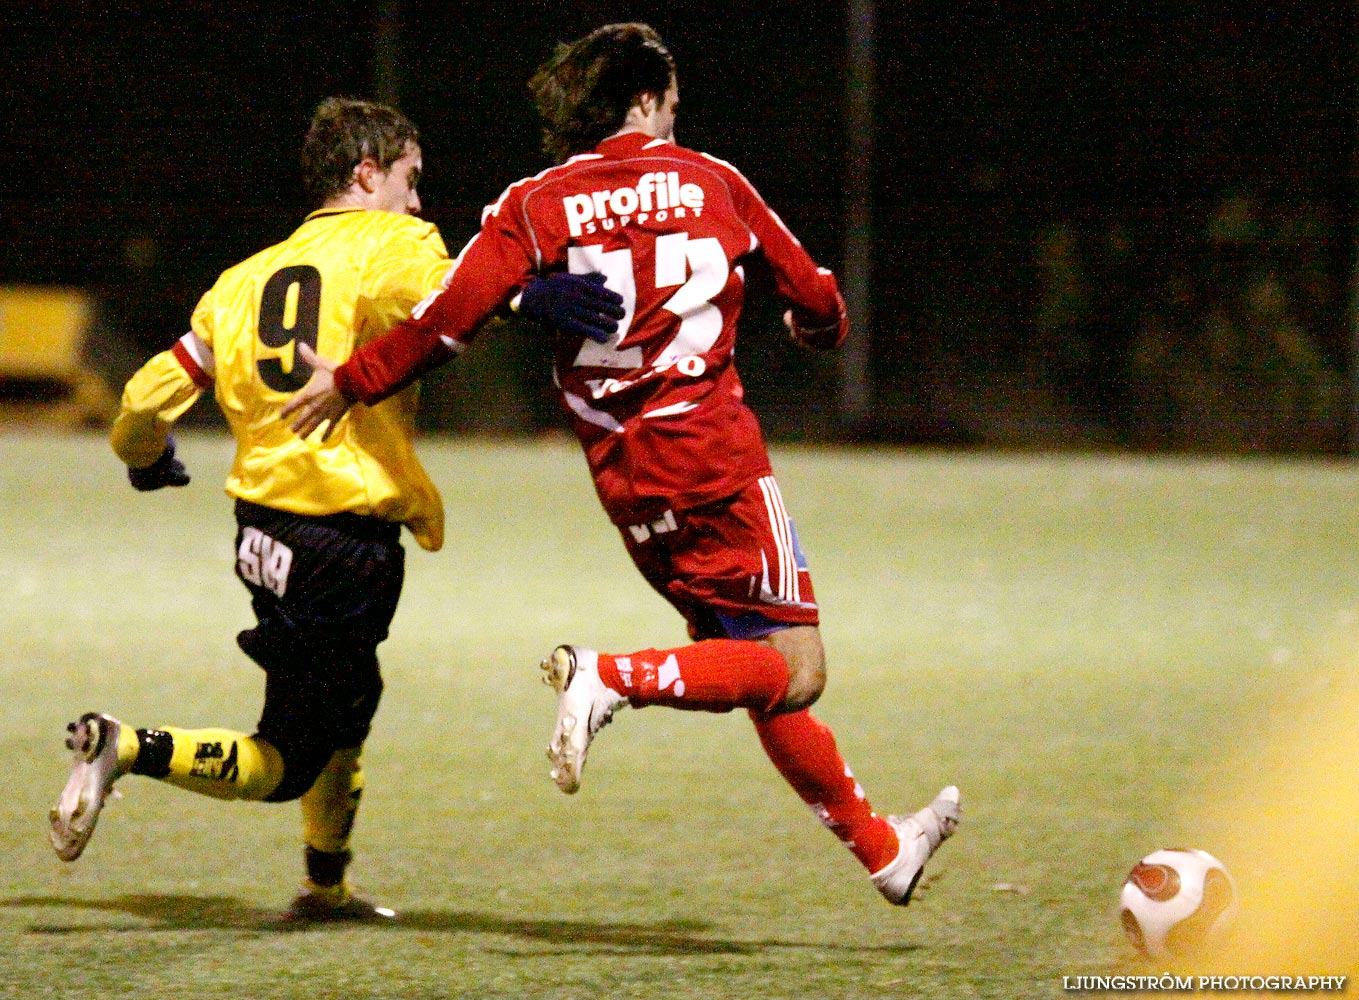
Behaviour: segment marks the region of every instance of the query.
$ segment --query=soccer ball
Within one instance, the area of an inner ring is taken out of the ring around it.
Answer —
[[[1132,870],[1121,892],[1121,920],[1129,939],[1138,950],[1150,958],[1182,957],[1209,950],[1219,942],[1236,915],[1239,906],[1233,881],[1223,865],[1208,852],[1192,849],[1162,849],[1147,855]]]

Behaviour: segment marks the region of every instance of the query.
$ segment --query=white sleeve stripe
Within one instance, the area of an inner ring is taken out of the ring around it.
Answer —
[[[773,209],[766,205],[765,207],[769,215],[792,242],[799,247],[802,247],[801,241],[797,237],[787,226],[780,217]]]
[[[210,347],[195,332],[191,331],[180,337],[180,343],[209,378],[215,378],[215,357]]]
[[[446,289],[451,282],[452,276],[461,263],[467,253],[472,246],[479,238],[481,234],[478,232],[472,236],[462,248],[454,259],[444,278],[443,284]]]
[[[540,180],[549,174],[577,161],[592,159],[603,159],[602,154],[590,153],[584,153],[571,157],[563,163],[549,167],[530,177],[522,179],[513,183],[502,192],[496,201],[484,207],[481,216],[481,224],[485,225],[486,219],[493,215],[498,215],[506,199],[514,189]]]
[[[700,156],[729,170],[737,176],[746,186],[785,235],[798,247],[802,247],[802,243],[783,221],[779,215],[765,201],[763,197],[750,181],[733,164],[705,152],[699,152]]]

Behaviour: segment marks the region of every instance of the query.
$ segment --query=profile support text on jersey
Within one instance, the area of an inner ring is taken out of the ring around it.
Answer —
[[[595,233],[601,225],[604,230],[611,230],[616,226],[625,226],[635,218],[640,223],[652,218],[658,222],[668,221],[672,212],[675,218],[684,218],[689,210],[697,217],[701,216],[705,200],[703,187],[693,183],[680,183],[678,171],[644,173],[638,180],[636,186],[600,190],[563,197],[562,201],[570,235],[574,237]]]

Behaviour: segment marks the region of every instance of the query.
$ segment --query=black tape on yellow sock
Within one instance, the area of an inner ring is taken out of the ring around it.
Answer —
[[[339,852],[323,852],[308,846],[304,849],[307,877],[318,886],[332,886],[340,884],[344,878],[345,872],[352,858],[352,853],[347,850]]]
[[[138,729],[139,752],[136,761],[132,764],[131,773],[163,779],[169,773],[174,747],[173,737],[169,733],[151,729]]]

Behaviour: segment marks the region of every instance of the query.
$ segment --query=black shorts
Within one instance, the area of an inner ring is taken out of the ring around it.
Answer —
[[[285,761],[285,781],[271,798],[286,799],[304,793],[335,749],[361,746],[366,738],[383,688],[375,649],[387,637],[405,577],[399,524],[353,514],[307,517],[237,500],[236,573],[249,590],[258,625],[237,635],[240,646],[266,673],[266,695],[257,733],[277,748]]]

